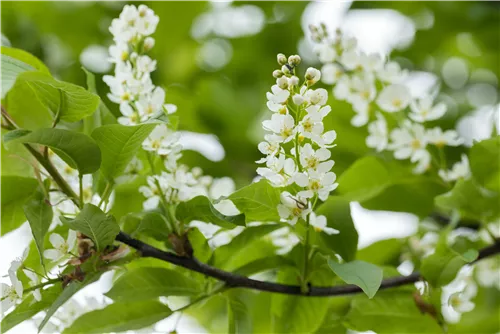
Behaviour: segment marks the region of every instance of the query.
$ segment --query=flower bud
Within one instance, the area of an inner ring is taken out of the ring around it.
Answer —
[[[284,75],[282,71],[280,70],[276,70],[274,71],[273,72],[273,77],[275,78],[279,78],[283,76]]]
[[[281,53],[280,52],[277,56],[277,61],[279,65],[285,65],[287,63],[287,59],[285,55]]]
[[[288,85],[291,86],[298,86],[299,82],[299,78],[297,76],[293,76],[288,79]]]
[[[321,73],[318,69],[311,67],[309,68],[308,68],[305,75],[305,79],[306,79],[309,85],[312,85],[319,81],[321,77]]]
[[[286,115],[288,111],[286,106],[282,106],[279,110],[279,112],[278,110],[279,114]]]
[[[299,135],[298,139],[299,143],[302,143],[304,141],[305,137],[303,135]]]
[[[295,67],[296,66],[300,64],[301,60],[300,56],[296,55],[293,55],[288,58],[288,62],[290,65]]]
[[[282,73],[285,75],[290,74],[290,70],[288,66],[287,65],[283,65],[281,69]]]
[[[296,95],[293,95],[292,99],[294,103],[295,104],[299,106],[303,104],[304,102],[305,101],[303,96],[299,94],[294,94]]]
[[[153,48],[155,44],[155,42],[154,38],[150,37],[146,37],[144,41],[144,51],[147,52]]]
[[[283,89],[287,89],[288,87],[288,78],[285,76],[281,76],[283,77],[278,78],[276,82],[279,88]]]
[[[196,167],[192,168],[191,172],[193,176],[193,177],[197,178],[201,176],[203,173],[202,169],[199,167]]]

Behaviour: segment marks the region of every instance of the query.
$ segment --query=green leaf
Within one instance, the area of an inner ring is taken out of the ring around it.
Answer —
[[[388,239],[376,242],[358,251],[356,258],[363,261],[378,265],[386,265],[390,264],[399,265],[399,259],[403,246],[402,240],[398,239]]]
[[[471,171],[475,179],[484,187],[488,189],[500,192],[500,136],[496,136],[496,137],[479,142],[474,144],[470,150],[470,155],[469,155]]]
[[[259,221],[263,222],[266,221],[279,221],[280,219],[277,210],[277,206],[280,202],[280,193],[279,189],[272,187],[265,179],[242,188],[230,195],[228,199],[230,199],[238,209],[238,210],[244,214],[246,218],[246,222]]]
[[[473,179],[467,180],[462,179],[457,181],[453,189],[449,192],[435,198],[436,205],[444,210],[451,211],[458,210],[462,217],[474,219],[481,221],[491,221],[500,216],[500,199],[498,193],[481,187],[475,183]]]
[[[100,99],[97,95],[89,92],[82,87],[70,83],[59,81],[53,78],[48,74],[41,72],[25,72],[18,75],[16,82],[11,91],[12,92],[22,86],[23,90],[27,88],[30,89],[45,108],[51,111],[54,117],[60,109],[59,119],[68,122],[76,122],[92,114],[98,108]],[[16,102],[15,101],[9,101],[9,106]]]
[[[38,189],[33,195],[27,203],[22,207],[30,226],[35,243],[39,252],[41,262],[43,265],[44,238],[52,222],[53,214],[52,206],[48,203],[48,199],[45,198],[45,195],[41,189]]]
[[[1,329],[4,333],[8,331],[13,327],[28,319],[33,318],[36,314],[52,305],[52,304],[56,299],[62,291],[61,285],[57,284],[47,289],[40,290],[42,298],[39,302],[35,300],[32,294],[25,298],[22,303],[16,306],[15,309],[4,317],[3,318],[0,324]]]
[[[242,266],[235,270],[234,272],[240,275],[246,276],[250,276],[255,274],[269,270],[274,270],[285,266],[294,267],[294,262],[287,258],[283,256],[277,255],[273,255],[262,258],[257,259]]]
[[[26,218],[23,211],[23,206],[25,203],[33,193],[38,185],[37,179],[15,176],[1,176],[1,220],[2,234],[5,234],[19,227],[21,223],[25,222]]]
[[[266,241],[264,237],[268,234],[281,227],[280,225],[261,225],[248,227],[235,237],[231,242],[216,249],[215,250],[213,255],[214,265],[219,268],[222,268],[226,270],[234,270],[257,259],[269,256],[270,252],[274,253],[275,248],[269,240],[266,248]]]
[[[120,230],[119,226],[113,216],[107,216],[101,209],[94,205],[87,202],[75,219],[69,219],[65,217],[61,217],[61,221],[66,224],[72,229],[80,232],[86,235],[93,241],[95,246],[98,251],[104,250],[106,246],[112,244],[116,236]]]
[[[396,291],[382,291],[373,299],[369,299],[363,295],[359,295],[353,298],[350,309],[344,320],[344,324],[351,329],[362,332],[370,330],[380,334],[427,333],[441,333],[442,331],[440,327],[435,320],[429,314],[421,312],[416,305],[411,293]]]
[[[4,142],[12,141],[17,142],[43,145],[49,147],[67,163],[71,167],[78,170],[81,174],[89,174],[94,172],[99,169],[101,162],[101,153],[97,144],[89,137],[83,134],[68,130],[52,128],[40,129],[29,132],[23,129],[11,131],[4,136]]]
[[[332,250],[339,254],[345,261],[350,261],[354,259],[356,254],[358,239],[358,235],[353,222],[350,211],[350,202],[343,198],[336,196],[331,196],[315,211],[319,215],[325,215],[327,219],[327,223],[328,227],[334,228],[340,231],[340,234],[330,235],[323,233],[318,233],[319,238],[318,242],[322,248]]]
[[[136,330],[150,326],[161,320],[166,318],[172,314],[172,311],[165,305],[157,301],[146,301],[127,303],[114,303],[102,309],[92,311],[84,314],[75,320],[72,325],[66,328],[63,333],[99,333],[122,332],[132,330]]]
[[[1,48],[1,86],[2,100],[14,84],[18,75],[21,73],[28,71],[33,71],[38,70],[45,73],[50,74],[45,65],[37,58],[29,53],[19,49],[3,46]]]
[[[83,288],[88,285],[98,280],[102,272],[96,272],[92,273],[87,273],[87,274],[83,282],[73,281],[66,286],[50,306],[47,310],[44,318],[38,327],[38,331],[40,332],[56,311],[76,293]]]
[[[359,260],[341,264],[333,260],[329,259],[328,264],[332,270],[337,275],[345,282],[349,284],[354,284],[360,287],[370,299],[374,297],[380,286],[383,278],[383,270],[378,266],[362,261],[357,261]]]
[[[169,236],[172,232],[173,228],[167,221],[165,217],[158,213],[152,212],[146,214],[140,221],[140,222],[132,233],[132,236],[141,235],[141,234],[146,235],[155,239],[159,241],[167,241]]]
[[[156,124],[143,124],[135,126],[126,126],[118,124],[106,125],[95,129],[92,133],[92,136],[96,141],[101,149],[103,159],[101,167],[101,172],[109,179],[113,179],[122,174],[128,164],[136,154],[142,143],[156,126]]]
[[[244,300],[240,298],[237,291],[229,291],[226,293],[227,297],[227,306],[228,328],[228,334],[246,333],[250,333],[252,328],[251,318],[249,316],[249,311],[247,306]]]
[[[458,272],[467,262],[464,258],[469,258],[471,254],[461,255],[450,248],[447,244],[447,233],[442,233],[438,242],[435,252],[429,256],[423,259],[420,270],[423,277],[432,285],[436,287],[444,286],[452,281],[456,276]]]
[[[125,273],[117,279],[110,291],[106,293],[106,296],[116,301],[137,301],[157,298],[161,296],[194,296],[201,292],[197,281],[174,270],[164,268],[148,267],[141,267]]]
[[[189,242],[193,249],[193,256],[202,262],[207,262],[211,257],[213,252],[206,239],[204,235],[196,228],[190,228],[187,233]]]
[[[93,130],[103,125],[116,123],[116,119],[109,109],[107,107],[102,100],[100,100],[98,109],[91,115],[87,116],[84,120],[84,133],[90,136]],[[96,87],[95,79],[95,75],[83,67],[82,68],[86,75],[87,89],[90,93],[98,94]]]
[[[176,209],[176,215],[180,222],[187,224],[193,220],[197,220],[217,225],[226,228],[234,228],[236,225],[245,226],[245,215],[241,214],[233,216],[228,216],[224,215],[218,211],[207,197],[203,196],[198,196],[186,202],[181,202]]]
[[[393,161],[389,162],[373,156],[368,156],[358,160],[347,170],[339,177],[339,186],[337,192],[347,199],[360,202],[363,207],[368,209],[407,212],[413,213],[421,217],[427,216],[434,208],[433,198],[447,189],[435,180],[423,175],[414,175],[408,169],[401,166],[399,162]]]

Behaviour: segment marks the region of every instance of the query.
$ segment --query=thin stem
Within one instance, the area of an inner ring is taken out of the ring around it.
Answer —
[[[78,176],[79,180],[79,196],[80,208],[82,208],[84,204],[83,201],[84,201],[83,190],[83,176],[80,172]]]
[[[309,258],[310,248],[309,244],[310,234],[310,226],[309,219],[307,219],[306,224],[306,237],[304,251],[304,268],[303,272],[302,277],[301,291],[305,294],[306,294],[308,290],[308,286],[309,266]]]
[[[114,184],[114,183],[108,181],[102,194],[102,196],[98,204],[98,207],[102,207],[100,206],[107,201],[112,192],[112,191]]]
[[[173,311],[175,312],[181,312],[194,305],[218,293],[228,289],[228,287],[223,284],[222,285],[216,288],[208,293],[204,294],[200,296],[190,303],[176,310]]]
[[[47,281],[31,287],[23,290],[23,294],[26,293],[42,288],[47,285],[62,281],[61,280],[61,278],[53,278],[55,279],[50,279]]]
[[[45,159],[42,154],[35,149],[29,144],[23,144],[28,150],[35,158],[45,169],[60,188],[62,192],[66,194],[73,202],[77,207],[80,207],[80,202],[77,195],[74,191],[59,173],[55,167],[51,164],[50,160]]]

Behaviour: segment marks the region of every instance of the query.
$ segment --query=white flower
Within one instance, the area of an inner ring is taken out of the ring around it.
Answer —
[[[76,242],[76,232],[73,230],[69,230],[67,240],[65,241],[62,236],[56,233],[52,233],[49,238],[50,241],[54,249],[49,249],[45,250],[43,254],[45,258],[55,261],[59,260],[67,255],[72,251],[75,246]]]
[[[273,157],[279,152],[280,148],[279,142],[275,141],[271,136],[267,135],[266,134],[265,139],[267,141],[264,141],[258,144],[258,148],[260,152],[268,156],[265,158],[263,158],[257,161],[257,163],[261,163],[266,162],[269,158]]]
[[[382,82],[390,84],[395,83],[399,83],[406,79],[408,75],[408,70],[402,70],[400,66],[397,62],[387,62],[384,67],[377,71],[377,76]]]
[[[325,89],[321,88],[317,89],[310,89],[305,92],[304,97],[306,101],[313,105],[317,105],[322,106],[326,104],[328,97],[328,93]]]
[[[413,170],[414,174],[421,174],[428,170],[430,168],[431,162],[431,154],[426,150],[417,150],[411,157],[410,161],[413,163],[417,162],[417,164]]]
[[[463,139],[459,137],[458,133],[454,130],[447,130],[443,132],[441,128],[436,127],[427,131],[426,135],[428,142],[437,146],[438,147],[442,147],[446,145],[449,146],[458,146],[463,143]]]
[[[447,285],[442,288],[441,300],[442,304],[442,312],[443,316],[448,323],[457,323],[460,319],[462,313],[471,311],[474,307],[474,303],[470,300],[477,295],[477,287],[473,279],[472,274],[473,267],[466,265],[460,269],[455,279]]]
[[[144,49],[146,52],[150,50],[154,47],[155,43],[155,39],[151,37],[146,37],[143,44]]]
[[[423,257],[430,255],[433,253],[439,239],[439,235],[435,232],[430,231],[426,233],[421,239],[414,237],[409,238],[409,244],[412,250]]]
[[[146,36],[152,34],[156,29],[157,25],[159,22],[159,17],[154,14],[154,11],[149,8],[145,5],[139,5],[137,13],[137,29],[138,33]]]
[[[152,176],[148,176],[147,180],[148,186],[143,186],[139,187],[139,191],[148,199],[143,203],[143,208],[146,210],[151,210],[157,208],[160,202],[160,197],[162,193],[165,193],[167,187],[168,187],[165,181],[157,175]],[[161,188],[157,187],[159,183]]]
[[[498,259],[492,258],[490,259],[485,259],[479,262],[475,265],[477,281],[481,286],[486,287],[495,287],[500,290],[500,265]]]
[[[273,244],[273,245],[277,247],[276,253],[280,255],[286,254],[291,251],[294,246],[300,242],[300,240],[297,236],[289,227],[286,226],[281,228],[270,233],[269,236]]]
[[[444,103],[440,103],[434,106],[433,105],[433,100],[429,95],[419,100],[412,101],[410,105],[412,112],[408,115],[411,119],[417,122],[422,122],[434,120],[441,118],[446,112],[446,106]]]
[[[295,225],[298,219],[301,218],[305,220],[310,211],[308,200],[299,196],[293,197],[289,192],[285,191],[280,194],[281,203],[277,207],[279,215],[282,220],[287,222],[292,225]]]
[[[276,104],[285,104],[287,100],[290,95],[290,93],[288,90],[284,90],[280,88],[276,85],[274,85],[270,88],[272,92],[267,92],[266,94],[268,101],[272,102]]]
[[[396,112],[405,109],[411,101],[411,95],[409,90],[406,86],[399,84],[392,84],[392,85],[385,87],[379,95],[377,99],[377,103],[381,109],[387,112]]]
[[[22,266],[24,262],[27,258],[29,254],[29,247],[23,251],[23,252],[22,256],[17,258],[12,261],[8,270],[8,272],[10,279],[14,282],[17,278],[17,273],[18,269]]]
[[[317,170],[324,173],[330,171],[334,164],[333,160],[326,161],[331,157],[331,153],[328,149],[324,148],[320,148],[316,151],[312,148],[311,144],[307,143],[300,149],[300,153],[299,157],[302,167],[308,170]],[[294,154],[295,152],[291,153]]]
[[[294,178],[296,184],[302,187],[306,187],[306,190],[300,191],[297,195],[301,197],[308,198],[312,198],[316,193],[321,201],[325,201],[328,197],[330,192],[336,189],[339,183],[335,183],[336,178],[336,174],[332,172],[322,173],[313,170],[309,170],[308,174],[302,173],[297,173]]]
[[[235,190],[235,184],[233,180],[229,177],[221,177],[223,178],[214,179],[210,187],[209,192],[209,197],[213,199],[218,199],[222,197],[226,197],[233,193]]]
[[[439,170],[438,174],[443,180],[448,182],[457,180],[461,178],[468,178],[471,174],[469,163],[467,155],[463,154],[462,153],[461,160],[453,165],[451,170]]]
[[[334,87],[333,89],[333,93],[334,95],[337,100],[345,100],[350,96],[351,90],[351,79],[349,76],[345,75],[338,79],[337,83]]]
[[[362,78],[356,75],[350,82],[351,93],[348,97],[348,101],[353,104],[354,109],[366,109],[371,101],[373,100],[376,94],[376,89],[371,78],[367,77]]]
[[[167,155],[171,153],[173,149],[178,143],[179,137],[179,133],[172,131],[168,128],[166,124],[161,124],[156,127],[144,141],[142,145],[143,149],[149,151],[153,151],[160,155]]]
[[[376,149],[378,152],[382,151],[387,148],[388,142],[388,133],[387,124],[385,118],[381,115],[377,113],[377,120],[369,124],[368,129],[369,135],[366,139],[366,144],[368,147]]]
[[[144,121],[162,114],[164,101],[165,101],[165,91],[160,87],[156,87],[151,95],[145,95],[136,103],[138,111],[141,117],[141,121],[145,122]]]
[[[394,150],[394,157],[399,160],[404,159],[412,157],[418,152],[424,150],[427,145],[427,138],[425,129],[422,125],[410,122],[406,120],[404,123],[402,128],[397,128],[392,131],[390,135],[391,140],[391,144],[389,145],[389,149]]]
[[[306,70],[305,77],[305,78],[309,86],[313,85],[320,80],[321,76],[321,72],[317,69],[312,67],[310,67]]]
[[[290,115],[273,114],[270,120],[266,120],[262,122],[264,129],[270,131],[274,132],[276,134],[271,137],[273,141],[282,142],[286,143],[293,139],[295,132],[294,130],[295,124],[294,118]]]
[[[39,284],[40,282],[39,278],[37,274],[29,270],[25,269],[23,269],[23,271],[28,278],[29,278],[32,283],[31,286],[35,286]],[[41,301],[41,294],[40,289],[36,289],[34,290],[33,291],[33,295],[36,301]]]
[[[475,304],[470,301],[470,297],[465,294],[461,292],[456,292],[451,295],[448,302],[451,307],[457,312],[462,313],[469,312],[473,310],[475,306]]]
[[[324,130],[324,124],[320,121],[314,121],[310,115],[306,115],[299,123],[297,130],[299,134],[305,137],[305,138],[309,138],[315,142],[321,142],[321,136]]]
[[[328,227],[327,224],[327,220],[325,216],[323,215],[316,216],[315,212],[311,212],[309,216],[309,222],[312,227],[318,232],[324,232],[329,235],[335,234],[339,234],[341,232],[333,228]]]
[[[322,82],[329,85],[333,85],[334,84],[341,78],[345,75],[344,71],[341,66],[340,66],[336,64],[330,63],[324,65],[321,70],[322,76],[321,75],[322,81]]]
[[[11,277],[11,286],[4,283],[0,283],[1,293],[1,297],[0,308],[2,313],[8,310],[12,306],[16,304],[17,302],[22,300],[23,292],[23,287],[22,282],[16,279],[13,281]]]
[[[116,43],[118,44],[111,45],[109,48],[109,52],[110,58],[109,56],[108,60],[113,63],[118,63],[127,61],[129,58],[129,49],[128,44],[124,43]]]
[[[118,118],[118,122],[123,125],[135,125],[139,124],[140,120],[140,117],[138,113],[127,103],[122,103],[120,106],[120,111],[124,116]]]
[[[314,51],[318,56],[319,60],[323,63],[331,63],[336,59],[337,55],[337,53],[335,49],[328,43],[322,43],[314,46]]]
[[[145,73],[149,73],[153,72],[156,68],[156,60],[152,60],[149,56],[145,55],[141,56],[138,56],[136,60],[136,65],[138,72],[143,74]]]
[[[296,168],[294,160],[290,158],[285,158],[285,155],[281,155],[278,157],[272,157],[268,159],[266,164],[267,168],[257,168],[257,173],[263,177],[267,179],[275,186],[280,187],[285,186],[291,183],[293,181],[289,178],[294,175],[296,171]]]

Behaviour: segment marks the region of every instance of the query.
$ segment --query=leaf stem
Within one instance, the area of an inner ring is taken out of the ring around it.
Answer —
[[[61,278],[59,276],[58,278],[50,279],[48,281],[32,286],[29,288],[23,290],[23,294],[45,287],[47,285],[62,281],[61,280]]]
[[[84,199],[83,194],[83,176],[80,172],[78,176],[79,180],[79,198],[80,208],[82,208],[84,203],[83,204]]]

